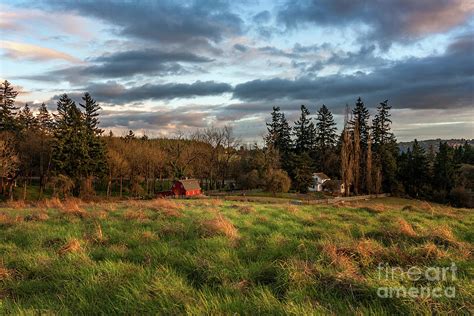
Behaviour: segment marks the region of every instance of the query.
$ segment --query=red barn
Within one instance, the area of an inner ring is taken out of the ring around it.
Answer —
[[[175,181],[171,189],[173,195],[184,196],[190,196],[201,195],[202,193],[198,180],[194,179],[187,179],[185,180],[181,180]]]

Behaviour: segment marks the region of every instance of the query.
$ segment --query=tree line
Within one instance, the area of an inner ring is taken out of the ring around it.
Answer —
[[[99,124],[100,105],[86,92],[78,105],[64,93],[58,100],[54,114],[43,103],[35,115],[27,103],[19,109],[15,102],[18,93],[7,80],[0,85],[0,195],[4,198],[31,198],[29,194],[41,199],[46,194],[61,196],[152,196],[169,188],[170,180],[188,177],[198,178],[205,190],[234,189],[263,189],[274,193],[292,190],[306,193],[313,180],[312,172],[323,172],[332,178],[342,180],[346,189],[345,195],[387,192],[465,205],[472,188],[469,176],[472,171],[473,151],[469,144],[453,149],[445,143],[440,144],[439,151],[425,152],[416,141],[409,152],[399,152],[396,139],[391,129],[390,106],[387,100],[380,103],[372,120],[364,103],[360,97],[351,110],[347,105],[343,130],[338,133],[332,112],[323,104],[313,118],[307,106],[302,105],[299,119],[291,125],[279,107],[273,107],[263,147],[242,145],[229,127],[200,129],[188,134],[178,133],[174,137],[150,139],[146,136],[138,137],[131,130],[127,135],[119,137],[109,133],[105,135]]]

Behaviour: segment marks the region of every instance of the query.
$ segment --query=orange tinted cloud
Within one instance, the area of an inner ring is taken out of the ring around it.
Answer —
[[[52,49],[35,45],[17,42],[9,41],[0,41],[0,49],[4,50],[4,55],[11,58],[18,59],[26,59],[39,61],[56,60],[65,60],[72,63],[80,63],[81,60],[71,55]]]

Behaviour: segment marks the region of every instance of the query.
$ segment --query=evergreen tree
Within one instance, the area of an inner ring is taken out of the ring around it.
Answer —
[[[53,122],[50,114],[45,104],[43,102],[39,109],[39,111],[36,117],[36,120],[38,124],[38,126],[42,133],[46,135],[50,134],[52,131],[53,126]]]
[[[39,167],[38,167],[40,182],[40,197],[42,197],[50,172],[50,168],[52,156],[52,141],[51,137],[53,133],[53,121],[51,116],[45,104],[43,102],[36,117],[36,119],[40,136],[39,146],[40,150],[39,155]]]
[[[316,129],[317,133],[316,140],[316,144],[318,151],[324,152],[330,149],[333,149],[336,144],[337,140],[337,136],[336,131],[337,131],[336,124],[333,118],[332,114],[327,107],[323,104],[321,108],[319,109],[317,118]]]
[[[352,119],[350,123],[353,127],[357,123],[358,125],[360,137],[361,148],[365,151],[367,147],[369,131],[370,131],[369,122],[370,115],[368,110],[365,106],[361,98],[359,97],[356,102],[355,107],[352,111]]]
[[[307,152],[304,152],[299,155],[294,155],[294,181],[293,183],[297,191],[303,193],[307,193],[309,188],[312,184],[313,179],[312,176],[312,167],[311,169],[312,162],[311,158]]]
[[[273,107],[273,110],[271,114],[272,119],[270,123],[267,123],[267,129],[268,133],[265,137],[265,142],[267,147],[271,147],[278,150],[282,156],[287,155],[290,151],[292,146],[291,135],[291,131],[288,123],[285,117],[284,113],[280,112],[280,107]]]
[[[286,118],[284,113],[281,114],[279,137],[280,137],[279,142],[279,150],[282,154],[284,159],[286,159],[291,152],[293,148],[293,143],[291,137],[291,129],[289,124]]]
[[[13,86],[11,85],[9,81],[5,80],[4,82],[0,84],[0,131],[13,131],[16,129],[16,125],[15,116],[18,109],[15,105],[15,100],[18,94],[18,92],[14,90]]]
[[[38,122],[36,118],[30,108],[28,104],[26,103],[24,107],[19,111],[18,116],[18,122],[19,126],[23,131],[27,131],[38,127]]]
[[[88,92],[83,97],[84,104],[79,104],[84,110],[85,138],[87,145],[88,156],[87,167],[87,177],[89,177],[106,174],[107,170],[106,160],[107,154],[105,145],[102,140],[101,137],[103,130],[99,128],[98,112],[101,108],[91,96]]]
[[[314,156],[315,156],[317,163],[319,169],[331,176],[335,174],[337,162],[335,151],[337,140],[337,135],[336,133],[337,129],[332,114],[326,106],[322,105],[318,112],[316,127],[316,143]]]
[[[429,183],[429,179],[428,162],[425,150],[420,145],[415,138],[411,153],[411,156],[409,160],[409,171],[408,176],[409,182],[410,194],[415,197],[419,197],[423,196],[427,190],[427,186]]]
[[[87,175],[89,158],[87,139],[87,132],[84,121],[84,116],[71,99],[66,94],[62,95],[57,103],[57,115],[55,115],[54,138],[52,161],[55,173],[64,175],[72,179],[75,182],[74,193],[77,196],[80,192],[80,187],[81,183]]]
[[[377,108],[377,112],[373,121],[374,151],[377,157],[376,159],[380,162],[383,191],[395,193],[398,189],[396,176],[397,174],[397,163],[398,149],[395,136],[391,131],[391,126],[390,111],[391,107],[388,103],[388,99],[383,102],[381,102]]]
[[[310,113],[306,106],[301,105],[301,114],[299,120],[295,122],[295,126],[293,127],[295,138],[295,149],[297,154],[308,153],[312,152],[315,140],[316,134],[315,128],[311,118],[309,117]]]
[[[373,130],[374,146],[377,147],[383,144],[391,143],[395,138],[391,130],[391,126],[392,122],[390,118],[391,116],[390,111],[392,107],[388,104],[388,100],[383,101],[385,102],[381,102],[377,108],[377,113],[373,121]]]
[[[270,123],[266,123],[268,132],[266,136],[265,137],[265,143],[267,147],[276,148],[278,148],[279,136],[281,117],[280,107],[273,107],[273,110],[271,114],[271,121]]]
[[[441,142],[439,146],[439,150],[436,156],[434,167],[433,187],[438,191],[439,199],[444,199],[454,187],[455,185],[458,168],[459,167],[456,163],[454,159],[454,150],[445,142]],[[443,200],[440,201],[444,202]]]

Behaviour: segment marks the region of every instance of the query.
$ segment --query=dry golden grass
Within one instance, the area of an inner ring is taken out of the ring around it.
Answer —
[[[438,246],[432,242],[428,242],[423,245],[417,249],[417,253],[422,257],[428,259],[437,259],[445,257],[447,255],[446,252],[438,248]]]
[[[361,265],[367,266],[376,261],[377,261],[379,255],[384,251],[384,247],[376,241],[372,239],[361,239],[363,240],[358,240],[354,247],[354,252],[358,255]]]
[[[234,241],[239,239],[238,229],[227,219],[223,215],[219,214],[214,219],[208,220],[203,222],[202,225],[205,233],[210,236],[217,235],[223,235],[227,237],[231,240]]]
[[[14,216],[14,217],[4,213],[0,213],[0,224],[8,225],[12,225],[23,222],[24,221],[24,217],[22,216]]]
[[[238,212],[242,214],[247,214],[254,213],[256,211],[254,206],[250,205],[239,205],[238,208]]]
[[[307,260],[292,259],[282,262],[280,265],[286,272],[291,285],[300,288],[310,286],[314,283],[314,277],[317,272],[313,264]]]
[[[380,204],[374,204],[367,208],[376,213],[380,213],[384,212],[388,210],[386,205]]]
[[[144,221],[149,219],[148,215],[142,210],[128,210],[123,213],[123,217],[128,220],[133,220]]]
[[[104,210],[97,210],[99,211],[94,211],[89,213],[90,216],[97,219],[106,219],[108,216],[108,212]]]
[[[11,222],[11,218],[7,215],[3,213],[0,213],[0,224],[10,224]]]
[[[425,201],[421,203],[420,208],[423,210],[431,212],[435,212],[433,211],[435,210],[431,204]]]
[[[398,218],[397,222],[398,226],[397,228],[400,234],[410,237],[416,237],[417,235],[417,234],[413,228],[412,225],[402,218]]]
[[[411,212],[419,210],[414,206],[412,205],[405,205],[404,207],[403,205],[402,211],[407,211]]]
[[[252,285],[250,281],[248,280],[242,280],[238,282],[233,284],[232,285],[231,287],[240,292],[247,292],[248,290]]]
[[[150,208],[163,214],[167,216],[174,217],[181,217],[182,215],[181,211],[184,207],[182,203],[168,199],[155,199],[150,202],[149,205]]]
[[[54,198],[46,199],[42,200],[36,203],[36,207],[41,208],[47,208],[60,209],[64,206],[63,205],[60,199],[56,197],[52,197]]]
[[[109,246],[108,249],[112,252],[119,255],[124,255],[127,253],[128,249],[127,245],[126,245],[122,243],[118,244],[114,244]]]
[[[339,251],[338,247],[332,243],[329,242],[324,244],[322,249],[322,253],[329,259],[331,265],[335,267],[338,271],[338,276],[344,278],[348,277],[353,278],[358,277],[359,271],[357,264],[353,261],[351,257],[347,255],[342,251]]]
[[[35,213],[30,215],[26,215],[24,218],[25,221],[39,221],[39,222],[48,220],[49,218],[48,214],[43,212],[37,212]]]
[[[55,197],[54,198],[48,199],[43,200],[36,203],[36,207],[43,209],[55,209],[59,210],[62,214],[69,215],[77,216],[78,217],[83,218],[87,216],[87,212],[82,209],[84,202],[77,198],[70,197],[61,201],[59,198]]]
[[[436,242],[446,243],[451,244],[458,244],[458,242],[452,231],[449,227],[445,225],[443,225],[439,226],[433,227],[429,233],[429,236]]]
[[[28,207],[27,203],[25,201],[21,200],[16,200],[14,201],[9,201],[5,203],[5,204],[7,208],[16,209],[24,209]]]
[[[143,232],[142,232],[141,236],[143,240],[147,241],[154,240],[158,238],[154,232],[150,231],[145,231]]]
[[[97,243],[102,243],[106,241],[107,239],[104,235],[101,225],[99,223],[95,223],[95,228],[93,237],[93,241]]]
[[[297,213],[298,211],[298,207],[294,206],[296,205],[289,204],[284,208],[286,212],[293,214]]]
[[[0,265],[0,281],[6,280],[11,278],[13,275],[14,274],[12,270],[8,269],[2,265]]]
[[[74,238],[72,238],[62,247],[58,250],[58,252],[60,255],[64,255],[70,253],[75,253],[82,252],[83,250],[81,243],[78,239]]]

